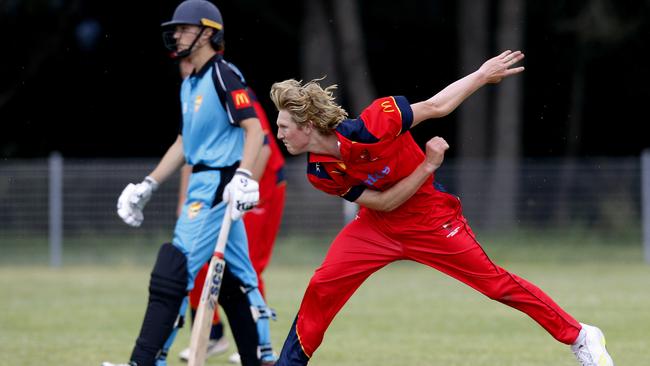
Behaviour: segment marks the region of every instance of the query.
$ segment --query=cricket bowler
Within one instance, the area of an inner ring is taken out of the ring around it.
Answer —
[[[608,366],[614,364],[605,347],[604,336],[598,328],[578,322],[535,285],[494,264],[481,247],[463,215],[459,198],[445,191],[433,178],[449,146],[443,138],[435,137],[427,142],[425,156],[408,131],[425,120],[442,117],[448,114],[480,87],[522,72],[524,67],[513,67],[525,57],[520,51],[507,51],[488,60],[476,71],[454,82],[428,100],[411,104],[402,95],[377,99],[355,119],[347,119],[347,112],[335,103],[333,95],[334,85],[323,89],[316,80],[304,84],[294,79],[273,84],[270,95],[279,113],[277,118],[278,136],[292,155],[308,152],[307,176],[312,185],[322,191],[359,204],[361,208],[357,216],[334,239],[324,260],[309,282],[297,315],[287,337],[276,366],[306,365],[319,346],[330,323],[358,287],[374,272],[396,260],[411,260],[434,268],[466,284],[490,298],[526,313],[557,340],[570,346],[582,366]]]

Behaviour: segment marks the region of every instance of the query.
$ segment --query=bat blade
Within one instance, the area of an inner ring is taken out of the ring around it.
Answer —
[[[229,202],[226,206],[221,227],[203,287],[199,305],[192,328],[190,343],[190,353],[188,361],[188,366],[203,366],[205,361],[207,350],[207,346],[214,312],[218,304],[218,298],[222,282],[225,266],[224,254],[230,231],[232,220],[230,215],[232,202]]]
[[[225,262],[222,255],[216,255],[221,253],[215,253],[210,262],[209,268],[203,288],[199,306],[192,327],[190,342],[190,353],[188,363],[189,366],[202,366],[205,361],[212,321],[215,310],[218,305],[218,298],[225,268]]]

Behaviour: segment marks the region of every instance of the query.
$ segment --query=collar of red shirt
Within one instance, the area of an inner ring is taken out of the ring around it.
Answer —
[[[349,157],[351,144],[354,144],[355,142],[346,140],[347,139],[337,132],[335,132],[337,136],[339,143],[339,147],[341,155],[341,159],[330,155],[319,154],[313,153],[309,153],[308,160],[309,163],[339,162],[343,162]]]
[[[313,153],[309,153],[308,155],[308,159],[309,163],[314,163],[333,162],[342,162],[342,160],[333,156]]]

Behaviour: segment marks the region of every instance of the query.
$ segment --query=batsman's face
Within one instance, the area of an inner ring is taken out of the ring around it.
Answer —
[[[278,115],[277,122],[278,129],[277,138],[284,143],[287,150],[290,154],[295,155],[308,151],[307,149],[310,139],[310,128],[301,128],[294,122],[289,112],[285,110],[281,110]]]
[[[176,42],[177,52],[183,51],[188,48],[194,41],[196,37],[200,31],[199,27],[194,25],[179,25],[175,27],[174,38]]]

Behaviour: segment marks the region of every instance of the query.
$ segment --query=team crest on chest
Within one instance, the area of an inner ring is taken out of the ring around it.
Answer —
[[[203,99],[202,95],[200,95],[196,97],[194,104],[194,112],[196,113],[200,109]]]
[[[370,154],[368,150],[366,149],[365,149],[360,153],[359,158],[365,160],[370,160]]]
[[[379,159],[379,157],[371,157],[371,155],[368,149],[363,149],[360,154],[359,157],[359,159],[365,160],[371,162],[375,161]]]
[[[352,156],[355,156],[356,161],[374,162],[375,161],[379,160],[380,156],[373,156],[368,149],[364,148],[359,151],[359,148],[356,149],[352,151]]]

